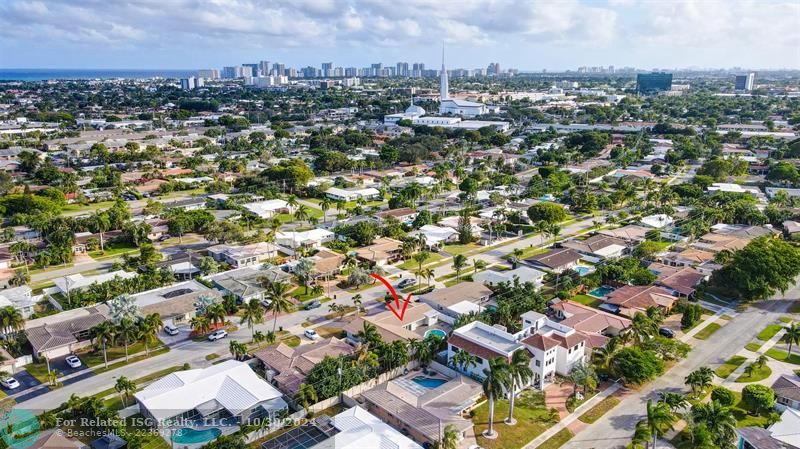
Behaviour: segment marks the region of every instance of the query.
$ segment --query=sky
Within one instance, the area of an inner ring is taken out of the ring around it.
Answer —
[[[89,0],[0,0],[0,68],[200,69],[276,60],[293,67],[318,66],[325,61],[340,66],[364,67],[375,62],[394,65],[397,61],[422,62],[435,69],[441,62],[441,48],[444,43],[448,68],[478,68],[499,61],[501,68],[564,70],[585,66],[631,66],[639,68],[800,68],[800,0],[596,0]]]

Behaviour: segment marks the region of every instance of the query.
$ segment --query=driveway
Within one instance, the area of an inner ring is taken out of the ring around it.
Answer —
[[[14,373],[13,377],[19,382],[20,386],[16,389],[10,390],[4,387],[0,387],[4,393],[14,398],[17,403],[23,402],[28,399],[38,396],[47,392],[48,388],[39,388],[41,384],[34,376],[30,375],[27,371],[22,370]]]

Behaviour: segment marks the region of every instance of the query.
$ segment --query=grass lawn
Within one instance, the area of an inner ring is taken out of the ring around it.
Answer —
[[[596,307],[603,302],[599,299],[588,295],[582,294],[574,296],[571,300],[590,307]]]
[[[564,428],[555,434],[550,438],[537,447],[540,449],[558,449],[569,441],[575,434],[568,428]]]
[[[183,370],[183,366],[175,366],[163,369],[135,379],[133,381],[136,385],[138,390],[142,388],[153,381],[165,376],[170,373]],[[102,399],[118,392],[112,387],[95,394],[91,396]]]
[[[481,248],[481,246],[475,243],[467,243],[469,244],[461,245],[457,244],[447,245],[444,246],[443,251],[453,255],[461,254]]]
[[[692,337],[700,340],[704,340],[708,339],[711,335],[721,328],[721,325],[715,322],[709,324],[706,326]]]
[[[788,352],[779,349],[773,348],[767,351],[766,355],[776,360],[793,364],[800,365],[800,356],[793,350],[791,356],[789,356]]]
[[[291,335],[287,337],[279,340],[284,343],[290,347],[296,347],[300,345],[301,341],[299,337],[295,335]]]
[[[323,338],[326,338],[334,336],[339,337],[344,333],[343,329],[339,327],[321,326],[315,329],[319,336]]]
[[[68,204],[62,207],[62,213],[67,214],[78,214],[83,212],[87,213],[102,209],[107,209],[113,206],[115,202],[113,201],[104,201],[100,202],[96,202],[83,205],[79,203]]]
[[[582,422],[589,424],[593,423],[600,419],[603,415],[616,406],[620,401],[619,399],[613,396],[608,396],[599,403],[583,414],[578,419]]]
[[[729,359],[715,370],[716,375],[721,378],[724,379],[728,377],[734,371],[747,360],[745,357],[736,355]]]
[[[780,321],[783,323],[788,324],[792,322],[793,321],[791,318],[787,317],[780,317],[779,320]]]
[[[545,408],[541,394],[525,392],[515,402],[515,418],[518,422],[513,426],[505,425],[504,421],[508,414],[508,402],[504,400],[496,401],[494,412],[494,429],[498,434],[498,438],[490,440],[482,437],[482,433],[488,428],[488,416],[489,410],[488,401],[474,410],[473,424],[477,442],[482,447],[488,449],[518,449],[523,447],[530,441],[550,427],[557,421],[557,416],[554,420],[550,411]]]
[[[459,278],[453,278],[449,280],[444,282],[445,287],[450,287],[458,284],[462,282],[473,281],[473,280],[472,276],[466,276],[462,274]]]
[[[104,358],[102,348],[95,351],[85,352],[78,352],[77,354],[82,361],[90,367],[100,366],[104,365]],[[124,360],[125,356],[125,347],[122,346],[107,347],[107,355],[109,363],[110,364],[120,360]],[[128,345],[128,352],[129,356],[141,352],[145,352],[145,345],[141,342]],[[161,345],[150,345],[150,352],[151,354],[161,347]]]
[[[315,294],[312,288],[308,288],[306,294],[306,288],[301,286],[297,288],[293,291],[291,293],[293,297],[302,302],[304,302],[312,299],[319,298],[324,293],[320,292]]]
[[[273,217],[277,218],[281,223],[288,223],[292,222],[301,221],[301,220],[296,220],[293,214],[281,213],[283,214],[278,214]],[[306,211],[307,211],[309,218],[316,218],[321,220],[323,215],[321,210],[315,208],[307,207]],[[303,222],[307,220],[302,220]]]
[[[46,363],[32,363],[34,364],[29,364],[24,367],[27,372],[34,377],[41,383],[45,385],[49,385],[48,371]]]
[[[760,368],[756,366],[751,375],[743,374],[738,378],[736,380],[737,383],[747,383],[760,381],[767,378],[771,375],[772,371],[766,364]]]
[[[169,352],[169,348],[165,346],[161,346],[155,349],[151,349],[149,355],[143,354],[135,356],[130,356],[128,362],[125,362],[124,358],[118,359],[113,363],[110,362],[107,370],[102,364],[98,366],[92,367],[93,371],[97,374],[110,370],[118,368],[130,363],[134,363],[145,359],[151,357]]]
[[[205,358],[207,361],[211,361],[219,358],[220,356],[219,354],[215,353],[211,353],[207,355],[206,354]]]
[[[531,257],[535,255],[544,253],[550,250],[548,248],[530,247],[523,250],[522,254],[519,259],[525,259]],[[513,253],[509,253],[508,255],[504,256],[506,259],[514,257]]]
[[[412,259],[409,259],[396,266],[401,269],[412,271],[417,270],[418,266],[417,262]],[[443,255],[439,253],[429,253],[430,257],[424,262],[423,266],[434,263],[440,261],[444,259]]]
[[[138,252],[139,248],[129,244],[109,243],[104,244],[104,251],[97,250],[89,252],[88,255],[95,259],[102,259],[116,257],[126,254]]]
[[[746,345],[745,344],[745,349],[746,349],[752,352],[757,352],[760,348],[762,345],[761,343],[751,342]]]
[[[767,341],[777,334],[782,328],[782,326],[778,324],[770,324],[760,332],[757,336],[758,339],[762,341]]]
[[[751,426],[764,427],[769,419],[765,416],[754,415],[750,413],[750,409],[741,399],[741,392],[733,391],[736,398],[734,405],[731,409],[732,412],[737,421],[737,427],[746,427]]]

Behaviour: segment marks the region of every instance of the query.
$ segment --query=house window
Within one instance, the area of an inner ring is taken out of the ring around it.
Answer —
[[[536,360],[535,362],[535,366],[538,367],[542,366],[541,365],[539,360]]]

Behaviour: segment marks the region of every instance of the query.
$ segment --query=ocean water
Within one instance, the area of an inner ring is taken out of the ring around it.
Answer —
[[[120,78],[131,79],[145,79],[154,77],[173,78],[182,78],[197,75],[197,70],[176,70],[172,69],[162,70],[155,69],[151,70],[125,69],[8,69],[0,68],[0,81],[32,81],[57,80],[102,79]]]

